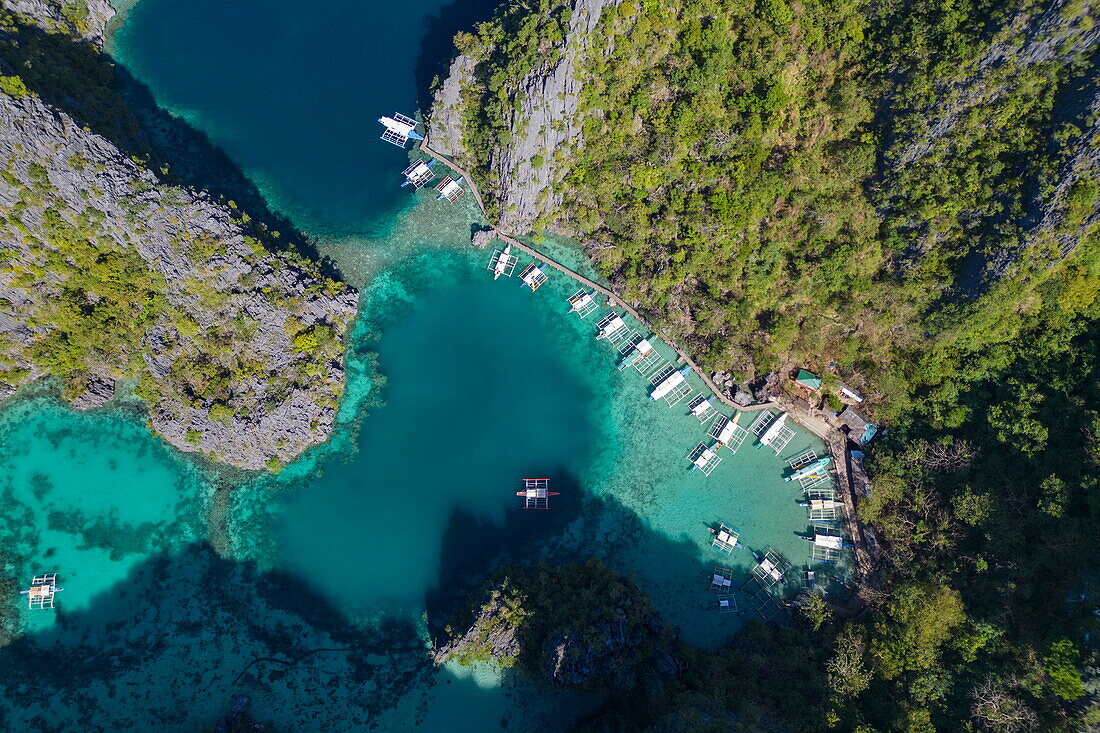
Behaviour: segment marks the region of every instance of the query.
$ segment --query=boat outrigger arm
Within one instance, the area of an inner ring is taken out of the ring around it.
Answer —
[[[417,121],[412,118],[396,112],[393,117],[382,116],[377,120],[386,128],[383,132],[382,139],[404,149],[409,139],[424,140],[423,136],[416,131]]]
[[[785,424],[788,414],[783,412],[760,438],[758,446],[769,446],[776,438]]]
[[[809,464],[799,469],[791,476],[785,477],[784,481],[789,482],[809,478],[817,478],[823,476],[826,468],[833,460],[832,456],[826,456],[816,460]]]

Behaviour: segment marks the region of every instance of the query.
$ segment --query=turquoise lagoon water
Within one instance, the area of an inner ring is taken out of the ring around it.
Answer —
[[[130,404],[78,415],[47,396],[29,396],[0,413],[4,571],[21,584],[35,571],[59,570],[65,587],[55,612],[18,610],[18,637],[0,650],[0,724],[38,729],[191,729],[212,723],[237,693],[249,695],[257,718],[286,729],[483,730],[505,727],[560,729],[588,703],[569,695],[531,694],[526,682],[488,668],[434,668],[427,654],[428,627],[494,564],[601,556],[634,578],[690,643],[717,646],[752,616],[719,615],[707,587],[713,565],[726,564],[744,579],[753,559],[747,548],[727,558],[709,546],[708,524],[729,521],[753,550],[773,546],[799,567],[806,563],[805,518],[793,486],[782,481],[785,458],[821,444],[801,430],[780,456],[745,445],[707,477],[687,472],[686,454],[705,434],[683,404],[673,408],[648,400],[649,385],[633,370],[618,371],[616,351],[594,338],[595,320],[568,315],[564,298],[576,288],[560,275],[532,294],[513,279],[492,280],[484,270],[489,254],[467,246],[477,215],[467,198],[452,208],[393,186],[405,156],[376,138],[373,117],[415,103],[415,69],[424,66],[422,42],[436,32],[428,17],[454,18],[470,6],[402,5],[401,12],[335,0],[311,6],[312,19],[295,4],[268,1],[257,19],[255,3],[181,3],[141,0],[115,40],[114,50],[165,104],[203,130],[245,168],[276,207],[290,215],[362,290],[360,314],[349,350],[349,384],[334,437],[276,476],[243,475],[200,464],[154,439]],[[548,476],[558,492],[549,511],[523,511],[515,494],[523,476]],[[264,104],[292,110],[323,97],[329,115],[270,115]],[[566,241],[550,241],[545,247],[586,269],[579,252]],[[379,79],[349,66],[377,67],[382,51],[398,55]],[[338,137],[356,126],[365,128],[362,145]],[[309,154],[297,150],[317,123]],[[385,380],[376,383],[372,353]]]

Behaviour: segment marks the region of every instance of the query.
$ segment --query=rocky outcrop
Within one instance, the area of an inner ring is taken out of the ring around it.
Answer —
[[[599,560],[557,567],[543,566],[533,569],[507,568],[499,572],[471,596],[468,606],[435,643],[435,662],[453,660],[463,663],[493,660],[505,667],[516,663],[531,676],[555,686],[600,689],[619,696],[639,689],[654,697],[679,668],[675,653],[679,643],[673,631],[662,621],[645,595]]]
[[[106,27],[115,14],[109,0],[1,0],[0,5],[48,31],[54,31],[97,43],[102,42]]]
[[[561,202],[561,192],[557,189],[564,167],[552,164],[558,156],[564,157],[581,133],[577,113],[581,88],[580,65],[590,46],[590,35],[598,22],[603,9],[618,0],[571,0],[566,3],[571,11],[564,39],[554,53],[543,52],[540,56],[549,60],[526,73],[514,86],[511,96],[519,103],[509,109],[505,125],[509,131],[509,144],[482,153],[489,156],[488,166],[492,173],[492,184],[483,192],[499,207],[501,229],[514,232],[528,232],[539,213],[554,210]],[[469,90],[478,71],[478,57],[464,52],[453,61],[449,74],[435,94],[428,121],[429,141],[434,150],[467,162],[473,158],[466,146],[467,135],[464,118]],[[493,54],[493,49],[482,49],[479,55]]]
[[[323,277],[314,264],[290,251],[274,253],[265,248],[243,214],[216,203],[202,192],[166,185],[115,147],[27,91],[16,89],[15,95],[0,93],[0,372],[0,398],[9,396],[21,385],[51,374],[64,380],[66,397],[80,408],[97,407],[110,398],[119,379],[133,381],[148,404],[151,427],[176,447],[247,469],[275,468],[329,436],[344,383],[343,338],[357,305],[352,289]]]
[[[506,577],[495,580],[485,590],[477,610],[462,628],[455,630],[449,628],[432,655],[437,664],[452,658],[462,662],[494,660],[500,666],[511,666],[519,658],[522,648],[519,635],[526,616],[523,607],[527,599]]]

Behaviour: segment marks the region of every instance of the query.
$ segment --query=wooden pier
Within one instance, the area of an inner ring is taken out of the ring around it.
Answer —
[[[862,526],[856,515],[854,488],[850,479],[846,438],[819,416],[789,400],[773,401],[746,406],[739,405],[730,399],[726,395],[687,353],[611,290],[564,265],[534,248],[499,230],[494,225],[496,237],[513,246],[589,288],[606,296],[610,307],[618,308],[628,313],[664,342],[676,353],[678,360],[691,368],[723,405],[742,412],[754,412],[772,408],[787,411],[796,422],[823,440],[833,457],[838,486],[837,493],[844,505],[847,528],[854,547],[856,582],[863,582],[873,570],[874,562],[868,549]],[[472,176],[463,168],[430,147],[426,139],[419,144],[421,150],[464,178],[485,220],[491,224],[482,197]],[[855,613],[862,605],[857,594],[850,612]]]
[[[628,313],[669,346],[677,355],[679,361],[689,366],[724,405],[740,411],[755,411],[775,407],[775,403],[769,402],[746,407],[734,403],[725,394],[697,364],[690,356],[611,290],[564,265],[534,248],[495,228],[496,237],[607,297],[611,307],[618,308]],[[420,149],[464,178],[483,216],[489,222],[484,202],[473,178],[466,170],[441,154],[431,149],[426,140],[420,143]]]

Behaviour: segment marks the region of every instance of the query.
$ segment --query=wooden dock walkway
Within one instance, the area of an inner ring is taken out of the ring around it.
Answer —
[[[633,317],[671,348],[677,355],[678,361],[688,365],[723,404],[736,410],[747,412],[762,410],[778,406],[773,402],[755,404],[747,407],[736,404],[715,384],[707,373],[684,351],[611,290],[564,265],[534,248],[495,228],[495,236],[570,277],[583,285],[607,296],[610,307],[621,309]],[[469,189],[485,219],[489,221],[484,202],[470,174],[463,168],[432,149],[425,140],[420,143],[420,149],[440,162],[465,179]]]
[[[772,401],[746,406],[735,404],[697,364],[688,354],[608,288],[588,278],[508,234],[495,229],[495,236],[559,271],[585,286],[606,296],[610,307],[622,309],[664,342],[676,353],[679,361],[688,365],[724,405],[741,412],[751,412],[774,408],[789,412],[798,423],[822,439],[833,457],[838,487],[837,493],[845,507],[845,520],[854,548],[856,581],[863,581],[873,569],[873,561],[868,549],[862,526],[856,514],[856,499],[850,471],[846,437],[809,409],[802,409],[792,401]],[[431,148],[425,139],[419,146],[422,151],[438,160],[465,180],[484,218],[491,225],[483,200],[472,177],[466,170]],[[853,612],[863,605],[857,598],[853,606]]]

